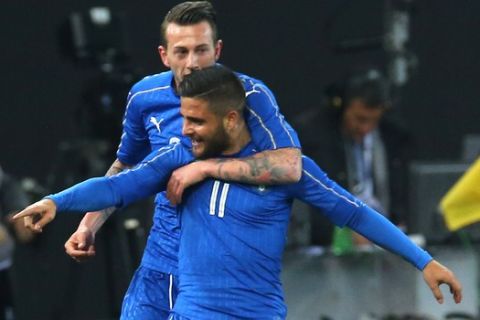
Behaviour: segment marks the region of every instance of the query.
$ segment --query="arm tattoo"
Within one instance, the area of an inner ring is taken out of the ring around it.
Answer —
[[[108,176],[112,176],[117,174],[121,172],[127,168],[126,166],[123,166],[117,163],[117,161],[115,161],[108,170],[105,175]]]
[[[286,157],[281,153],[272,153],[276,151],[265,151],[250,157],[239,159],[214,159],[217,165],[217,169],[214,178],[230,181],[235,181],[243,183],[256,184],[278,184],[294,182],[292,177],[298,168],[298,159],[295,157]]]

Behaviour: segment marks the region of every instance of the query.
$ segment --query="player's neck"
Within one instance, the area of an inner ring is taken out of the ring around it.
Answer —
[[[249,143],[251,139],[251,135],[244,122],[242,122],[237,128],[228,133],[230,142],[229,147],[221,154],[226,155],[231,155],[235,154],[239,152]]]

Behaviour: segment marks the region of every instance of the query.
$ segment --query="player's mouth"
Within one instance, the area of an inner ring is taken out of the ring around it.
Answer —
[[[193,149],[197,149],[201,146],[202,142],[202,140],[195,138],[191,138],[191,141]]]

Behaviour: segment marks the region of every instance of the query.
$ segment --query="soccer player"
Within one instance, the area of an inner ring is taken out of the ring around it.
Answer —
[[[162,62],[172,70],[145,78],[133,86],[128,96],[123,127],[123,132],[116,159],[108,171],[106,176],[112,175],[137,164],[149,153],[181,138],[182,117],[179,112],[180,100],[176,90],[183,77],[195,70],[214,65],[220,56],[223,43],[217,38],[216,15],[211,4],[207,1],[179,3],[167,13],[161,26],[162,43],[159,47],[159,52]],[[175,299],[176,287],[178,245],[180,234],[180,226],[176,211],[167,200],[164,192],[156,196],[153,223],[140,266],[136,272],[124,299],[121,315],[122,320],[131,319],[134,311],[137,319],[166,319]],[[256,149],[260,153],[247,159],[231,160],[236,165],[249,170],[241,174],[241,179],[256,183],[287,183],[299,181],[301,173],[301,156],[297,136],[280,114],[273,94],[262,82],[247,76],[242,76],[242,81],[248,96],[246,118]],[[95,255],[94,238],[97,231],[113,210],[109,209],[99,213],[87,213],[76,231],[65,244],[67,253],[78,261]],[[172,185],[172,196],[178,199],[181,195],[182,190],[195,181],[184,179],[182,184]],[[237,168],[223,173],[231,180],[239,180]],[[208,167],[215,171],[219,164],[211,160]]]
[[[210,178],[188,188],[178,209],[182,225],[179,255],[179,294],[169,319],[286,319],[286,310],[280,278],[281,260],[285,242],[292,198],[296,197],[320,208],[336,225],[349,227],[389,250],[403,257],[423,272],[426,281],[439,302],[444,302],[438,285],[447,283],[457,303],[461,301],[461,286],[451,271],[437,262],[426,252],[414,244],[384,217],[355,198],[328,178],[309,157],[302,157],[303,171],[301,180],[296,184],[269,186],[235,183]],[[184,119],[183,133],[193,141],[191,150],[181,142],[157,150],[137,167],[112,177],[94,178],[33,204],[14,217],[26,217],[29,226],[33,215],[41,215],[40,220],[34,224],[38,230],[54,218],[56,210],[91,210],[113,205],[120,207],[164,189],[171,171],[192,161],[194,156],[199,159],[222,154],[227,164],[229,157],[248,156],[256,151],[243,117],[245,96],[241,82],[231,71],[221,66],[213,66],[187,76],[177,89],[181,96],[181,113]]]

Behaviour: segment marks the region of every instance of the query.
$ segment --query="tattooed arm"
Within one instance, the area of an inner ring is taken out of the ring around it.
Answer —
[[[298,182],[301,176],[302,166],[301,153],[300,149],[294,148],[282,148],[284,149],[270,150],[261,152],[249,157],[244,158],[212,159],[194,162],[178,169],[173,172],[171,177],[167,186],[167,197],[173,205],[181,202],[183,191],[190,186],[199,182],[208,177],[222,180],[253,184],[263,184],[268,185],[293,183]]]
[[[230,181],[253,184],[268,184],[266,185],[276,184],[293,183],[298,182],[301,176],[301,157],[300,150],[295,148],[286,148],[277,150],[265,151],[246,158],[237,159],[233,158],[229,159],[216,159],[206,160],[205,173],[207,177]]]
[[[86,213],[75,232],[70,237],[66,242],[64,246],[67,254],[75,260],[80,261],[87,259],[95,255],[95,247],[94,245],[96,233],[115,210],[114,206],[100,211]],[[116,159],[112,164],[105,176],[113,176],[131,167]]]

